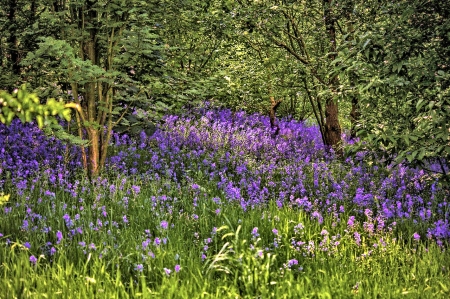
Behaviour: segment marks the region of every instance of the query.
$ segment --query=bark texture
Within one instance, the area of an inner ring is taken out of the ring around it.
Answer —
[[[329,79],[329,86],[331,94],[326,100],[325,115],[325,139],[326,145],[331,146],[340,157],[343,153],[341,143],[341,128],[338,117],[338,104],[335,99],[336,95],[336,91],[339,84],[339,79],[337,75],[335,75]],[[332,0],[324,0],[323,4],[324,10],[325,25],[328,37],[330,48],[329,53],[330,53],[329,57],[330,61],[334,61],[337,57],[336,38],[336,18],[333,12],[332,8],[334,1]]]

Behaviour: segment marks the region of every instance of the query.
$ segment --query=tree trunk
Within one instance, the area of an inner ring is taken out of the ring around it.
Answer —
[[[100,167],[99,163],[100,161],[100,148],[99,131],[95,128],[88,128],[89,132],[90,145],[89,146],[89,175],[91,179],[96,177],[99,175]]]
[[[272,130],[276,129],[275,130],[272,137],[274,137],[278,135],[280,129],[276,121],[276,111],[281,103],[283,101],[281,100],[275,100],[273,96],[270,97],[271,105],[269,115],[271,127]]]
[[[11,0],[8,2],[9,6],[8,18],[9,26],[9,36],[7,42],[9,49],[10,62],[12,67],[13,75],[20,75],[19,55],[18,48],[17,27],[18,25],[16,20],[16,16],[18,5],[18,0]]]
[[[89,142],[89,147],[88,151],[89,155],[88,159],[89,173],[90,178],[92,179],[98,176],[101,169],[100,160],[100,156],[101,142],[99,134],[103,128],[97,121],[97,106],[102,99],[97,98],[102,94],[98,92],[98,82],[93,81],[85,84],[86,94],[85,92],[86,101],[85,108],[87,112],[88,123],[84,125],[88,132]],[[93,65],[98,65],[97,52],[98,50],[96,41],[97,35],[97,31],[94,24],[97,22],[97,12],[93,9],[95,2],[91,1],[87,1],[86,11],[87,11],[86,17],[84,25],[89,24],[93,27],[87,31],[89,31],[89,37],[84,43],[84,53],[85,58],[91,61]]]
[[[325,128],[324,132],[326,145],[331,146],[338,155],[338,156],[342,156],[343,153],[341,145],[341,128],[339,123],[338,114],[338,106],[337,102],[332,99],[334,98],[329,98],[326,103],[325,112],[326,119],[325,120]]]
[[[333,97],[339,83],[339,78],[335,75],[329,79],[329,83],[328,85],[331,91],[332,95],[326,99],[325,116],[325,137],[326,145],[331,146],[340,157],[343,153],[341,145],[341,129],[338,117],[338,103]],[[335,60],[337,58],[336,37],[336,30],[335,26],[336,20],[332,8],[334,0],[323,0],[324,12],[324,20],[330,46],[329,55],[330,62]]]

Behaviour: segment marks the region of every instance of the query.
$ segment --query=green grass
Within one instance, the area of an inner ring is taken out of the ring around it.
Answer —
[[[12,211],[2,216],[1,230],[9,233],[0,238],[0,298],[450,298],[450,258],[445,247],[440,247],[430,240],[414,241],[407,230],[408,224],[403,222],[400,229],[394,226],[390,230],[361,234],[360,246],[355,242],[354,233],[347,225],[347,218],[325,217],[322,223],[299,210],[288,206],[278,208],[275,203],[256,209],[245,211],[235,203],[221,202],[221,194],[216,194],[204,179],[205,190],[195,191],[188,186],[179,186],[169,181],[147,179],[143,181],[125,181],[122,189],[110,193],[109,184],[99,184],[82,192],[82,182],[76,198],[63,190],[51,190],[56,196],[44,194],[50,188],[43,179],[33,190],[25,190],[21,198],[12,195],[7,205]],[[73,227],[83,227],[83,232],[70,239],[66,237],[70,232],[63,219],[67,213],[73,219],[80,214]],[[27,207],[43,219],[29,218],[34,230],[21,230]],[[56,254],[42,254],[50,241],[56,250]],[[151,242],[144,251],[142,243],[149,232]],[[65,236],[58,245],[55,235],[59,229]],[[88,229],[99,220],[103,225],[97,229]],[[139,193],[131,191],[134,184],[142,186]],[[168,222],[168,229],[160,227],[163,220]],[[252,236],[252,229],[258,228],[258,237]],[[38,259],[35,265],[29,261],[32,255]],[[300,240],[307,243],[301,246],[292,245]],[[161,239],[161,245],[153,244],[156,237]],[[123,197],[128,197],[128,206],[124,205]],[[299,264],[288,265],[294,258]],[[44,227],[51,227],[51,232],[44,232]],[[174,266],[178,265],[182,268],[176,273]],[[122,178],[118,177],[116,184],[120,186]],[[25,242],[31,243],[31,248],[25,248]],[[306,244],[314,244],[314,248],[306,248]],[[86,242],[86,247],[81,246],[78,242]],[[137,269],[137,265],[142,265],[142,272]],[[295,228],[301,222],[303,229]],[[95,244],[95,249],[89,248],[89,244]],[[122,221],[125,214],[129,222]],[[172,272],[167,275],[164,268]]]

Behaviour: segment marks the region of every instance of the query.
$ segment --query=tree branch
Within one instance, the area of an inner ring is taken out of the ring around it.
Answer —
[[[307,59],[301,56],[293,49],[287,45],[283,42],[274,38],[273,36],[269,36],[269,39],[276,45],[281,48],[283,48],[296,58],[298,60],[304,64],[305,65],[309,65],[310,63]]]
[[[81,104],[70,102],[72,103],[69,103],[65,104],[65,108],[71,108],[76,110],[79,114],[83,122],[87,121],[83,110],[80,105]]]

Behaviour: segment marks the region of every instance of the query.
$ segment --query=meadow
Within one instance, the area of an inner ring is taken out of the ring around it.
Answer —
[[[448,190],[441,188],[436,177],[426,171],[402,165],[385,166],[369,159],[364,152],[343,161],[323,147],[318,128],[295,121],[279,120],[280,134],[273,136],[268,117],[206,106],[183,114],[166,116],[153,136],[114,134],[105,171],[95,181],[89,181],[83,173],[79,150],[42,133],[35,124],[23,124],[16,119],[9,127],[0,124],[0,298],[450,298],[450,257],[447,246],[450,235]]]

